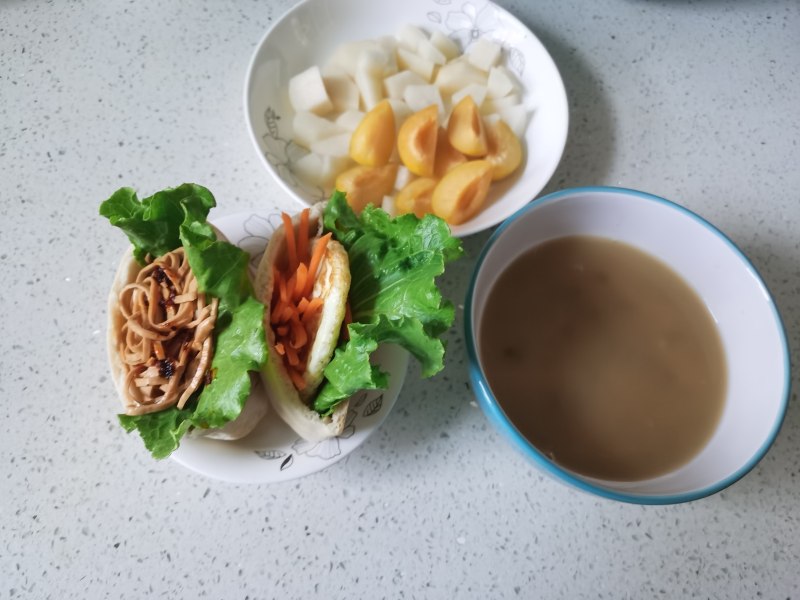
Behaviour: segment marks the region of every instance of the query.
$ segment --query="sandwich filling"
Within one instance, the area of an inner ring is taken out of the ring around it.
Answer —
[[[208,376],[214,349],[213,331],[216,322],[219,302],[217,298],[208,299],[204,293],[198,291],[198,285],[183,249],[178,248],[153,260],[147,259],[147,265],[139,271],[134,281],[124,286],[119,293],[118,304],[123,320],[118,338],[119,354],[124,364],[125,373],[123,401],[127,415],[141,415],[163,410],[173,406],[182,408]]]

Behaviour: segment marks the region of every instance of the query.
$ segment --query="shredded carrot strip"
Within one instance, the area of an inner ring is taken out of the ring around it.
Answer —
[[[302,374],[295,369],[289,369],[289,374],[296,388],[301,392],[306,386],[305,382],[303,379]]]
[[[308,269],[308,278],[304,295],[309,297],[313,289],[313,286],[318,274],[317,272],[322,259],[326,250],[328,242],[333,234],[329,232],[329,233],[319,239],[314,248],[310,261]]]
[[[300,226],[297,238],[297,249],[298,261],[301,263],[308,261],[309,231],[309,221],[310,209],[306,208],[301,213]]]
[[[273,288],[270,313],[267,319],[275,335],[274,349],[283,359],[286,370],[296,388],[301,390],[307,387],[303,377],[308,359],[317,319],[323,308],[323,299],[311,297],[320,266],[332,233],[326,234],[311,245],[309,228],[310,210],[304,209],[300,216],[297,229],[288,215],[282,214],[281,218],[284,226],[287,249],[287,264],[273,266]]]

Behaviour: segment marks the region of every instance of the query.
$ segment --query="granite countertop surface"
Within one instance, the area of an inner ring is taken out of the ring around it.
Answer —
[[[119,186],[132,185],[145,194],[186,181],[202,183],[215,192],[221,216],[260,207],[291,209],[295,206],[261,165],[245,127],[241,95],[246,67],[258,40],[294,2],[243,0],[166,2],[5,0],[0,4],[0,267],[4,282],[0,362],[0,598],[599,598],[800,598],[800,412],[793,392],[784,424],[771,451],[744,479],[712,497],[682,505],[645,507],[602,500],[543,477],[488,424],[468,386],[461,305],[475,260],[490,231],[465,239],[468,257],[451,266],[441,284],[459,308],[444,373],[423,382],[412,365],[396,405],[378,431],[342,461],[308,477],[270,485],[231,484],[203,477],[170,460],[155,461],[116,424],[116,397],[107,369],[105,341],[106,295],[126,241],[97,215],[98,204]],[[713,222],[749,255],[775,296],[795,358],[800,338],[800,5],[795,0],[532,2],[502,0],[545,44],[562,74],[569,97],[571,128],[563,160],[544,192],[582,185],[612,185],[641,189],[679,202]]]

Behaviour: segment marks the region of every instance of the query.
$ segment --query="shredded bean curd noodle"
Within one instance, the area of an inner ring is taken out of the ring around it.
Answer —
[[[183,249],[179,248],[151,261],[139,273],[135,281],[125,286],[119,294],[119,309],[125,321],[120,331],[119,352],[127,370],[125,382],[125,412],[129,415],[140,415],[159,411],[176,405],[181,409],[207,377],[213,354],[213,331],[217,316],[218,299],[214,298],[208,304],[205,294],[198,292],[196,279],[191,270]]]

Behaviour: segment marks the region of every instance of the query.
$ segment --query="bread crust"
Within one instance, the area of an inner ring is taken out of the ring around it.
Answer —
[[[125,321],[119,306],[119,294],[126,285],[134,281],[142,268],[133,257],[132,248],[128,248],[118,266],[107,300],[107,353],[111,374],[120,401],[125,408],[125,387],[126,369],[117,349],[121,338],[122,327]],[[195,428],[187,435],[194,436],[207,436],[215,439],[228,440],[239,439],[249,434],[269,411],[269,405],[262,395],[251,395],[247,400],[239,416],[221,428],[204,429]],[[225,240],[221,233],[215,229],[218,239]]]

